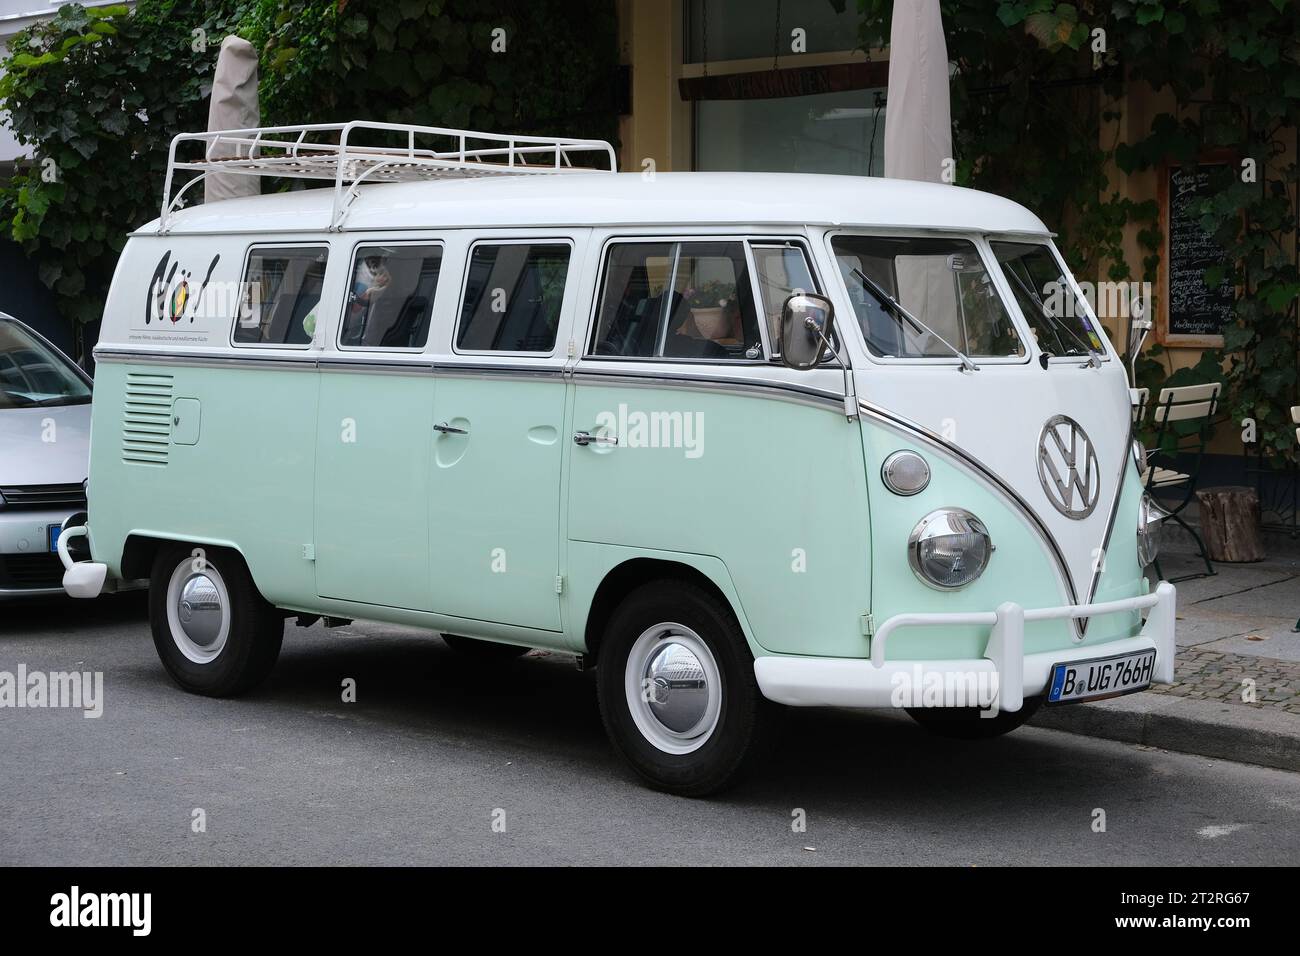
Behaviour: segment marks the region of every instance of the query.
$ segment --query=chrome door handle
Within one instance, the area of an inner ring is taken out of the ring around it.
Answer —
[[[575,443],[581,446],[586,446],[593,443],[602,444],[617,445],[618,441],[617,437],[594,435],[586,431],[579,431],[574,434],[573,439]]]
[[[445,434],[453,434],[462,435],[469,434],[467,430],[449,425],[446,421],[433,425],[435,431]]]

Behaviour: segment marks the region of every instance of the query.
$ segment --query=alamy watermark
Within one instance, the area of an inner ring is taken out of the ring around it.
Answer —
[[[991,670],[955,671],[928,669],[918,662],[909,670],[898,670],[891,678],[891,705],[897,708],[914,708],[931,707],[960,708],[977,707],[986,712],[992,711],[999,692],[999,673]]]
[[[697,459],[704,454],[704,414],[700,412],[630,410],[626,403],[620,403],[616,411],[602,411],[596,417],[595,435],[602,439],[617,439],[613,447],[636,448],[660,448],[683,449],[686,459]]]
[[[42,708],[81,709],[85,718],[97,718],[103,716],[103,672],[53,672],[28,671],[25,665],[20,664],[15,672],[0,671],[0,708]]]

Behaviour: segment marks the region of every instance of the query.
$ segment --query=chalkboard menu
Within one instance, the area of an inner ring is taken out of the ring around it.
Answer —
[[[1224,328],[1231,320],[1236,291],[1230,279],[1226,278],[1215,288],[1207,288],[1203,275],[1207,268],[1225,261],[1224,251],[1211,234],[1201,228],[1197,204],[1224,186],[1232,168],[1224,163],[1205,163],[1191,169],[1172,167],[1168,170],[1166,233],[1167,319],[1166,336],[1200,338],[1222,335]]]

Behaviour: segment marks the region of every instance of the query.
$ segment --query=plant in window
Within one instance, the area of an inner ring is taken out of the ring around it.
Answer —
[[[709,281],[686,289],[683,294],[689,308],[693,311],[708,309],[724,309],[735,293],[735,288],[733,284],[720,281]]]

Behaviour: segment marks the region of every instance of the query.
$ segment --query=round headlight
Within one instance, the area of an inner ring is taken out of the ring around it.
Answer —
[[[1149,496],[1144,495],[1140,501],[1138,518],[1137,539],[1137,552],[1140,566],[1144,569],[1153,563],[1158,556],[1161,522],[1166,514],[1153,501]]]
[[[963,509],[945,508],[931,513],[921,520],[911,533],[908,543],[909,561],[914,572],[925,584],[946,590],[962,588],[977,579],[987,565],[994,547],[988,532],[981,520]]]
[[[888,489],[901,496],[912,496],[922,491],[928,486],[930,479],[930,470],[926,461],[917,453],[905,450],[899,450],[889,455],[884,461],[881,472],[882,480]]]

